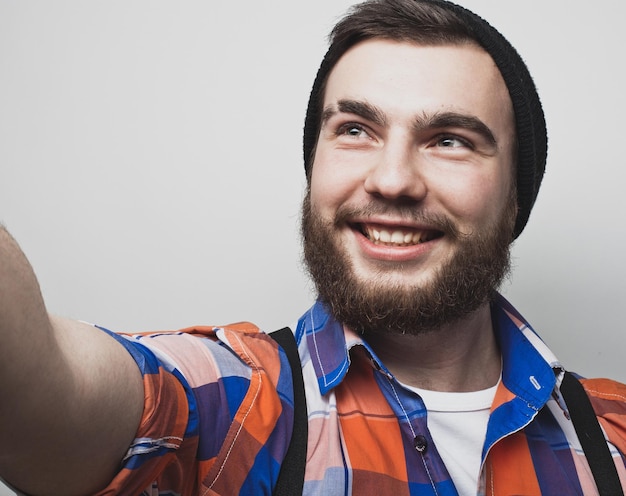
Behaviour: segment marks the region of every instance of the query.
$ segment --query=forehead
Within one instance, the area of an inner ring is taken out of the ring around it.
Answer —
[[[360,42],[348,50],[339,60],[329,74],[324,94],[324,108],[328,107],[343,99],[363,100],[380,108],[385,112],[400,119],[404,117],[413,118],[416,114],[449,111],[471,114],[479,118],[499,134],[513,134],[513,113],[511,100],[502,77],[493,60],[485,50],[473,43],[437,45],[420,45],[416,43],[377,39]]]

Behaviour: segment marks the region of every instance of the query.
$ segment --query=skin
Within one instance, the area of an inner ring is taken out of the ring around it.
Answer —
[[[461,236],[472,236],[494,225],[504,209],[512,184],[514,156],[514,130],[512,105],[505,85],[493,61],[485,51],[474,44],[429,46],[378,39],[359,43],[346,52],[330,73],[325,93],[322,124],[311,175],[311,205],[325,220],[337,222],[334,233],[352,263],[354,273],[364,281],[385,281],[390,285],[423,285],[435,277],[437,268],[454,254],[458,243],[455,237],[437,228],[432,216],[444,217],[452,223]],[[483,389],[496,383],[500,373],[500,357],[493,333],[488,303],[466,318],[433,332],[413,336],[376,333],[367,339],[389,368],[402,381],[422,388],[446,391],[467,391]],[[367,234],[374,230],[390,232],[425,233],[427,241],[417,244],[375,243]]]
[[[137,429],[143,406],[143,389],[141,375],[134,361],[122,346],[106,334],[86,324],[49,316],[45,308],[35,276],[28,262],[17,245],[4,229],[0,226],[0,377],[0,436],[3,441],[3,449],[0,453],[0,472],[7,481],[27,494],[38,495],[78,495],[91,494],[106,486],[116,473]]]

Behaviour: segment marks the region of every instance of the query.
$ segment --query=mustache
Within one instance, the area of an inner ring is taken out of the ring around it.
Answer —
[[[342,225],[354,218],[366,218],[381,215],[387,215],[402,221],[413,223],[422,224],[429,227],[429,229],[440,231],[454,240],[458,240],[464,237],[454,222],[450,218],[443,214],[431,212],[423,208],[408,205],[394,204],[375,200],[371,200],[367,205],[357,206],[343,205],[339,207],[335,215],[334,222],[335,227]]]

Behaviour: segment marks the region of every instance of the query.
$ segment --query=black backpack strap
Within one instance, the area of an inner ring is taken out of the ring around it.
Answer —
[[[576,432],[593,475],[600,495],[605,496],[620,496],[624,495],[613,459],[591,403],[580,381],[572,374],[566,371],[560,389]]]
[[[302,494],[304,481],[308,435],[308,418],[302,368],[295,338],[291,330],[287,327],[268,334],[285,350],[291,368],[294,394],[294,422],[291,440],[280,470],[276,486],[273,493],[274,496],[293,496]]]

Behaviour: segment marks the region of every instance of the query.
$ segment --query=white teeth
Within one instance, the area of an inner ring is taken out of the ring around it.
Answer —
[[[392,243],[397,244],[404,243],[404,235],[402,232],[398,231],[394,231],[391,235],[391,241]]]
[[[381,244],[399,246],[407,246],[422,243],[423,231],[415,231],[393,230],[395,231],[382,230],[366,226],[365,229],[365,233],[370,240],[376,244]]]

